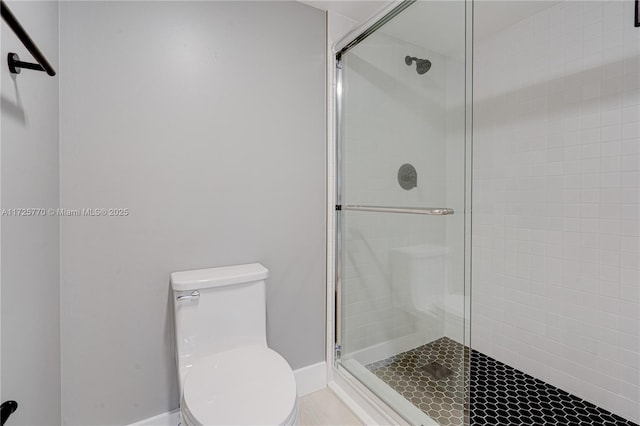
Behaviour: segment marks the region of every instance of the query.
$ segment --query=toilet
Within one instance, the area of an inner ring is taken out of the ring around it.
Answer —
[[[176,358],[181,399],[180,410],[183,425],[298,425],[298,408],[296,384],[292,369],[283,357],[267,346],[266,327],[265,289],[268,270],[259,263],[171,273],[175,318]]]

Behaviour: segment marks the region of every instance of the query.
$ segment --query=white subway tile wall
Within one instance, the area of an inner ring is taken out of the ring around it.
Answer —
[[[473,221],[473,314],[472,345],[478,350],[635,422],[640,421],[640,302],[639,251],[640,146],[640,29],[633,26],[633,1],[564,1],[497,33],[476,41],[474,78]]]

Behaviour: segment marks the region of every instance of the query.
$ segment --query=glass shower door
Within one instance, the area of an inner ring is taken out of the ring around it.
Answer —
[[[465,280],[465,212],[467,85],[466,15],[467,3],[463,1],[429,1],[403,4],[362,41],[338,53],[339,126],[338,251],[338,365],[371,390],[411,423],[453,425],[464,424],[467,322]]]

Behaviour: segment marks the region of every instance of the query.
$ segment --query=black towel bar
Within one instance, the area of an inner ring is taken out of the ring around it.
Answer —
[[[18,55],[12,52],[8,54],[8,63],[11,72],[18,74],[21,68],[26,68],[41,71],[45,71],[48,75],[55,76],[56,72],[21,25],[3,0],[1,0],[1,16],[8,25],[35,59],[38,63],[36,64],[20,61]]]

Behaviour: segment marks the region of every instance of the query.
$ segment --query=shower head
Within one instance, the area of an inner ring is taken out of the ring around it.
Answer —
[[[416,62],[417,73],[420,74],[424,74],[428,71],[430,70],[432,64],[430,60],[426,59],[418,59]]]
[[[420,59],[416,57],[406,56],[405,59],[405,63],[410,66],[415,60],[416,64],[416,69],[417,73],[421,75],[426,73],[430,69],[432,64],[430,60],[426,59]]]

